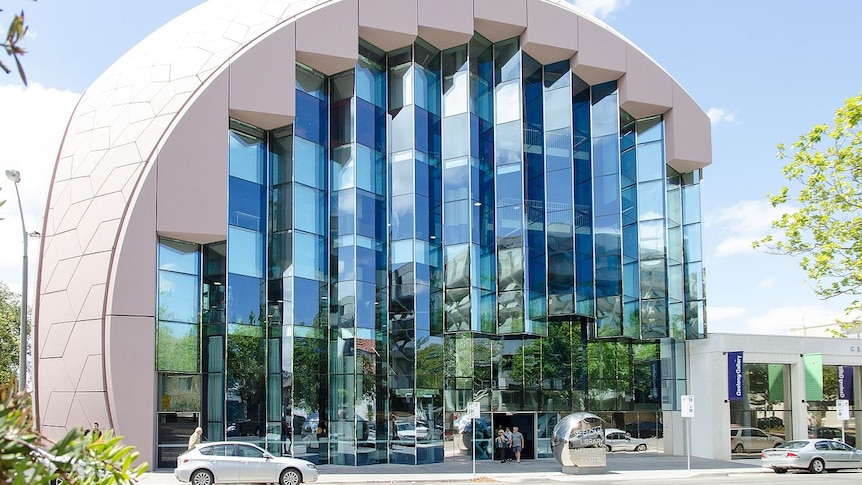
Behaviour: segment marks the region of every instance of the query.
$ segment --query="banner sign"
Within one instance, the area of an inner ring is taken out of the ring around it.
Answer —
[[[838,399],[842,400],[846,400],[851,404],[853,404],[853,366],[838,366]]]
[[[823,383],[822,360],[822,354],[819,353],[803,354],[805,374],[805,397],[806,401],[823,401]]]
[[[743,399],[744,390],[743,367],[743,353],[742,351],[735,352],[727,352],[728,362],[727,368],[728,372],[728,401],[738,401]]]

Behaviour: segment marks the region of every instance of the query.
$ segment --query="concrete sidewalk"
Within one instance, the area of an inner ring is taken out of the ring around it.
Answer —
[[[608,455],[605,472],[588,475],[570,475],[562,473],[560,465],[551,458],[505,463],[482,461],[476,462],[474,476],[472,461],[461,458],[448,459],[443,463],[416,466],[387,464],[359,467],[332,465],[319,465],[320,477],[317,483],[326,484],[343,484],[372,483],[381,484],[434,482],[493,481],[503,483],[517,483],[538,479],[549,479],[566,482],[598,482],[624,479],[628,480],[688,478],[706,475],[745,474],[771,472],[760,467],[760,458],[725,461],[692,457],[690,470],[686,456],[668,456],[656,453],[613,453]],[[172,470],[160,470],[145,475],[140,483],[147,485],[175,485],[179,483],[174,477]]]

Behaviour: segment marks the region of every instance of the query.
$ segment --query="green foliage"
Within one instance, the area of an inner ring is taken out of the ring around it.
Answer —
[[[20,296],[12,292],[5,283],[0,282],[0,382],[7,382],[17,375],[19,354],[20,312]]]
[[[10,23],[5,41],[2,45],[6,52],[6,54],[14,59],[19,75],[23,83],[27,86],[27,79],[22,65],[19,58],[27,53],[20,44],[23,40],[28,30],[28,26],[25,25],[25,21],[24,10],[20,13],[15,15]],[[8,74],[12,70],[2,61],[0,61],[0,67]]]
[[[0,385],[0,484],[48,484],[59,478],[70,484],[122,484],[133,483],[147,468],[146,464],[135,466],[134,462],[138,455],[132,446],[123,446],[120,438],[108,431],[99,436],[84,436],[82,430],[74,429],[56,443],[52,443],[35,430],[32,418],[29,393],[14,392],[15,384]]]
[[[862,284],[862,134],[858,128],[862,117],[862,95],[848,99],[836,113],[834,126],[818,125],[791,145],[789,150],[782,144],[778,144],[778,159],[788,162],[783,168],[783,175],[794,184],[794,192],[786,185],[777,195],[770,194],[769,199],[774,207],[788,206],[792,201],[801,206],[796,210],[789,211],[772,223],[772,227],[783,232],[783,237],[777,238],[770,235],[754,243],[754,248],[763,246],[774,253],[801,257],[800,265],[807,275],[816,294],[825,299],[846,295],[853,297],[853,301],[845,309],[848,320],[844,324],[858,323],[862,304],[858,298]]]

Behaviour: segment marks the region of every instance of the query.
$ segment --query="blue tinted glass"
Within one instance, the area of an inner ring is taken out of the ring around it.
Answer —
[[[639,144],[661,140],[663,137],[663,128],[662,117],[656,117],[637,121],[637,143]]]
[[[621,250],[621,241],[620,243],[621,230],[619,221],[616,216],[595,217],[595,227],[594,231],[595,237],[595,254],[596,258],[612,257],[619,258]]]
[[[630,186],[630,187],[623,189],[621,194],[622,210],[622,221],[623,225],[628,225],[636,223],[638,214],[637,199],[637,186]]]
[[[420,240],[425,241],[429,240],[430,232],[429,202],[427,198],[417,195],[415,199],[415,208],[414,212],[415,222],[415,237]]]
[[[495,89],[495,98],[496,116],[495,121],[497,125],[521,119],[521,100],[520,83],[516,81],[498,85]]]
[[[365,146],[373,149],[380,150],[384,150],[383,141],[385,136],[383,115],[383,111],[374,105],[358,98],[356,101],[356,141]]]
[[[383,170],[382,156],[377,152],[371,149],[361,145],[356,145],[356,186],[361,189],[380,194],[382,195],[384,189],[383,184],[385,177]]]
[[[382,220],[378,220],[378,211],[377,213],[378,198],[372,194],[361,190],[357,190],[355,206],[356,208],[356,233],[374,239],[377,233],[377,227],[386,223]]]
[[[544,124],[545,130],[550,131],[566,127],[570,127],[572,123],[571,104],[571,91],[567,88],[562,89],[557,89],[546,91],[544,104],[545,110]]]
[[[200,270],[200,258],[197,245],[164,239],[159,239],[159,269],[163,269],[178,272],[193,274],[198,274]]]
[[[355,205],[355,190],[344,190],[335,193],[331,196],[332,204],[330,218],[335,217],[336,219],[331,230],[334,233],[345,235],[354,233],[355,229],[356,208]]]
[[[350,236],[346,236],[335,239],[333,243],[333,248],[331,254],[331,258],[335,261],[338,272],[337,277],[339,281],[352,281],[355,277],[355,248],[354,244],[355,238]]]
[[[661,259],[665,257],[665,237],[664,224],[662,220],[654,220],[639,223],[640,243],[640,260],[655,259]]]
[[[261,140],[233,130],[230,131],[229,156],[230,175],[236,177],[260,184],[265,183],[266,144]]]
[[[594,103],[592,111],[593,120],[592,127],[592,133],[593,137],[598,137],[610,135],[617,135],[619,128],[619,111],[617,103],[617,94],[609,95]]]
[[[412,193],[414,189],[414,179],[413,175],[414,167],[414,159],[409,151],[401,154],[396,154],[392,156],[391,168],[392,184],[392,195],[402,195]]]
[[[701,224],[691,224],[683,227],[683,231],[684,253],[686,261],[702,261]]]
[[[593,162],[595,177],[619,173],[620,169],[620,155],[618,141],[615,136],[598,137],[593,139]]]
[[[518,163],[522,160],[521,127],[521,122],[512,122],[496,126],[495,132],[495,137],[497,141],[496,150],[496,155],[497,165],[502,165],[514,163]]]
[[[632,262],[637,260],[639,254],[638,225],[631,225],[623,227],[623,249],[622,247],[623,262],[626,263]]]
[[[569,128],[564,128],[554,131],[547,131],[545,134],[545,142],[546,170],[549,172],[562,169],[572,169],[572,142],[571,133]]]
[[[404,239],[412,239],[414,234],[414,200],[412,196],[408,195],[392,197],[391,206],[392,215],[391,220],[390,235],[393,240]]]
[[[262,277],[264,257],[263,252],[263,235],[257,232],[229,226],[228,233],[228,271],[237,274],[255,277]]]
[[[700,189],[698,185],[683,186],[683,223],[686,224],[701,222],[701,212]]]
[[[640,295],[639,282],[640,278],[639,271],[639,266],[636,260],[631,262],[626,262],[623,267],[623,294],[627,299],[638,299]]]
[[[159,281],[158,310],[160,319],[183,322],[197,322],[200,310],[200,285],[198,276],[163,271],[159,271]]]
[[[571,170],[560,170],[547,173],[548,183],[546,187],[547,195],[546,193],[548,208],[549,211],[554,211],[566,208],[570,209],[573,202],[573,191],[571,181],[572,179]]]
[[[457,244],[469,242],[470,234],[470,229],[469,218],[472,205],[469,200],[460,200],[462,201],[448,202],[445,205],[444,219],[445,221],[445,240],[447,244]]]
[[[498,244],[507,245],[522,245],[520,238],[523,232],[523,213],[520,206],[507,206],[496,209],[497,225],[497,232]]]
[[[294,175],[297,182],[320,189],[324,189],[325,177],[324,148],[300,137],[294,137]]]
[[[374,283],[376,281],[377,257],[377,252],[372,248],[365,247],[366,244],[362,246],[358,245],[374,241],[360,236],[357,237],[356,258],[356,280]]]
[[[443,130],[443,150],[442,155],[444,160],[468,155],[469,145],[470,141],[469,138],[470,132],[468,128],[469,116],[465,113],[460,115],[447,117],[442,120]]]
[[[443,93],[443,111],[442,115],[445,117],[457,114],[466,113],[468,109],[468,72],[460,71],[450,76],[446,76],[444,80]]]
[[[318,281],[301,278],[294,278],[294,321],[296,325],[312,326],[317,319],[323,319],[327,313],[327,302],[324,284]]]
[[[294,274],[298,277],[318,280],[323,281],[325,276],[325,242],[324,238],[300,232],[294,232],[294,238],[295,254],[294,258],[295,264]]]
[[[332,150],[331,173],[331,191],[338,191],[354,187],[355,181],[355,168],[353,154],[353,145],[345,145]]]
[[[661,179],[665,178],[665,166],[663,154],[663,147],[660,141],[648,144],[637,146],[637,153],[638,181],[647,181]]]
[[[433,142],[432,127],[434,124],[428,111],[418,107],[415,107],[415,149],[425,153],[431,153],[431,149],[433,146]]]
[[[323,145],[328,142],[327,135],[327,130],[326,104],[325,102],[310,95],[297,91],[296,98],[296,116],[294,124],[295,135],[302,137],[319,145]]]
[[[469,167],[467,158],[452,159],[445,162],[444,191],[444,200],[451,201],[467,199],[469,195]]]
[[[594,194],[594,213],[598,215],[619,214],[620,210],[620,193],[619,180],[616,175],[607,175],[609,176],[598,177],[595,179]]]
[[[638,185],[638,214],[641,221],[647,220],[660,219],[664,218],[664,208],[665,192],[662,179],[657,181],[642,183]]]
[[[231,225],[241,227],[255,231],[262,231],[266,228],[265,219],[266,210],[265,203],[265,191],[263,186],[231,176],[229,180],[229,218],[227,222]]]
[[[426,197],[430,197],[429,189],[431,189],[429,176],[431,171],[434,170],[427,164],[427,157],[422,156],[422,154],[418,154],[415,164],[415,190],[416,194]]]
[[[519,79],[521,69],[520,54],[517,37],[512,39],[500,42],[494,45],[495,63],[496,74],[495,78],[498,83]]]
[[[228,275],[228,322],[235,323],[242,323],[257,324],[261,323],[262,317],[261,312],[264,306],[264,291],[265,285],[261,279],[230,273]]]
[[[325,229],[325,194],[321,191],[304,186],[300,184],[295,184],[295,228],[297,229],[316,234],[323,234]]]
[[[390,125],[391,132],[390,145],[390,152],[394,153],[412,148],[414,141],[414,106],[408,105],[393,114]]]
[[[664,298],[667,296],[666,275],[664,260],[656,259],[657,260],[641,261],[640,275],[641,277],[641,297],[645,299],[650,298]]]
[[[270,202],[270,218],[272,231],[284,231],[292,228],[292,209],[294,205],[292,199],[292,185],[287,184],[281,186],[273,187],[270,192],[271,201]]]
[[[496,171],[497,193],[498,206],[521,205],[523,200],[523,175],[518,164],[503,166],[498,166]]]
[[[305,69],[297,68],[296,73],[297,90],[300,92],[308,93],[318,98],[323,99],[325,98],[325,79],[322,75],[318,75]]]

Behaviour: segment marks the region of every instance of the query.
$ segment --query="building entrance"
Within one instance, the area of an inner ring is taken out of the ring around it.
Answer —
[[[492,418],[494,431],[491,436],[496,437],[496,430],[502,427],[502,429],[518,427],[524,438],[524,442],[521,453],[521,459],[533,459],[536,457],[535,448],[535,439],[536,413],[532,412],[524,412],[520,413],[494,413]]]

